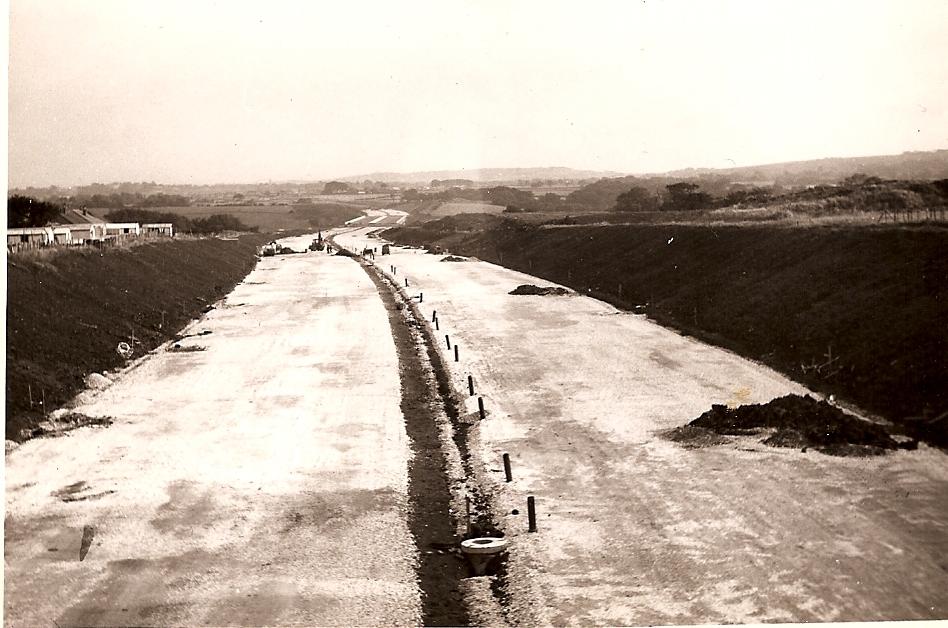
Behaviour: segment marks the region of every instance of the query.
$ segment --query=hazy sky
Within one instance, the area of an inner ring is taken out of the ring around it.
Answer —
[[[929,1],[635,1],[515,2],[511,0],[361,2],[10,0],[9,185],[15,186],[151,180],[167,183],[249,182],[290,179],[320,179],[371,172],[556,165],[627,172],[651,172],[691,166],[728,166],[831,156],[882,154],[948,147],[948,1]]]

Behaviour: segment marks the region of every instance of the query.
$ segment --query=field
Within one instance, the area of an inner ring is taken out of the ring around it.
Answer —
[[[512,187],[530,192],[537,196],[542,196],[550,193],[565,197],[570,193],[579,189],[583,186],[579,185],[555,185],[549,186],[545,185],[537,186],[527,186],[515,185],[510,187]]]
[[[462,215],[500,215],[505,208],[501,206],[481,202],[458,199],[446,202],[437,200],[410,201],[392,206],[409,213],[407,223],[416,225],[441,218]]]
[[[280,230],[325,229],[360,215],[363,207],[352,203],[328,203],[260,206],[192,206],[155,208],[155,211],[176,213],[191,218],[203,218],[216,214],[228,214],[236,217],[248,226],[256,227],[262,232],[275,232]]]
[[[505,208],[501,206],[486,203],[471,201],[449,201],[441,204],[430,214],[433,218],[437,218],[460,214],[479,213],[498,214],[502,212]]]
[[[818,391],[830,393],[890,420],[903,421],[911,417],[936,416],[948,410],[948,340],[943,329],[948,316],[948,229],[935,226],[820,227],[764,226],[625,225],[540,228],[495,218],[491,229],[465,218],[468,227],[444,220],[421,227],[389,230],[384,237],[408,244],[438,244],[458,254],[471,255],[569,286],[628,309],[637,308],[658,321],[771,366]]]

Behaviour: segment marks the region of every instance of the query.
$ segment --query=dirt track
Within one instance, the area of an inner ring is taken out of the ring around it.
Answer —
[[[6,456],[5,609],[6,625],[370,625],[416,625],[422,616],[414,568],[416,552],[407,523],[409,446],[399,405],[398,363],[387,317],[374,285],[351,259],[315,254],[265,258],[223,304],[189,328],[213,332],[181,341],[206,348],[195,352],[157,352],[77,409],[87,414],[115,417],[112,427],[79,429],[62,438],[31,440]]]
[[[844,459],[793,450],[775,450],[748,438],[728,446],[689,451],[658,436],[660,431],[692,421],[714,403],[762,402],[786,393],[807,391],[774,372],[588,298],[576,296],[514,296],[507,293],[519,284],[540,283],[534,278],[482,262],[442,263],[439,257],[393,247],[393,254],[375,259],[382,270],[396,265],[398,281],[409,280],[411,294],[423,294],[424,307],[438,312],[440,332],[459,345],[459,362],[452,364],[456,389],[464,390],[470,373],[489,414],[474,432],[481,478],[495,493],[495,507],[513,544],[510,565],[510,614],[526,624],[634,624],[930,619],[948,617],[948,474],[943,453],[925,446],[872,459]],[[539,533],[526,534],[525,496],[537,496]],[[506,451],[513,457],[514,482],[504,483],[499,458]],[[369,243],[357,232],[348,237],[354,249]]]

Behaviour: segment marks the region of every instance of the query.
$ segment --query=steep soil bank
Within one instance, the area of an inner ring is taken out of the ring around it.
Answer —
[[[630,309],[636,307],[658,321],[767,364],[816,390],[836,394],[896,422],[911,416],[936,415],[948,409],[948,336],[943,327],[948,314],[948,230],[941,228],[865,228],[705,227],[666,225],[537,228],[507,221],[486,230],[441,229],[436,222],[421,228],[400,228],[387,231],[384,236],[402,244],[443,246],[458,254],[474,256],[550,280]]]
[[[256,247],[272,237],[264,234],[244,236],[237,240],[204,239],[156,242],[125,249],[88,249],[65,251],[49,258],[18,256],[7,259],[6,438],[18,439],[19,430],[32,427],[43,417],[43,400],[49,411],[63,404],[84,387],[83,379],[91,373],[116,368],[126,361],[116,350],[121,341],[131,346],[135,358],[165,342],[210,304],[228,293],[256,264]]]

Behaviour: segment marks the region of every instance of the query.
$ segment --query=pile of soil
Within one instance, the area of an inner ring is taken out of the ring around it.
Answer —
[[[848,415],[825,401],[819,401],[809,396],[788,395],[763,404],[750,404],[733,408],[715,404],[712,408],[690,423],[685,427],[706,430],[718,435],[738,435],[759,434],[764,431],[773,432],[761,443],[775,447],[810,448],[832,455],[874,455],[900,448],[914,448],[918,443],[901,444],[894,440],[885,427]]]
[[[512,295],[540,295],[538,296],[555,295],[560,296],[569,294],[569,291],[563,288],[557,287],[543,287],[527,284],[523,284],[508,293]]]
[[[191,352],[202,352],[206,350],[206,347],[201,345],[181,345],[176,343],[168,350],[171,352],[180,352],[184,353]]]
[[[137,358],[171,338],[212,303],[227,294],[255,265],[257,247],[271,239],[267,234],[253,234],[234,240],[213,239],[157,241],[125,249],[79,249],[62,251],[52,256],[10,255],[7,266],[6,425],[7,438],[25,438],[52,409],[60,407],[85,388],[85,378],[92,373],[100,373],[124,366],[126,360],[115,350],[120,343],[127,343]]]
[[[83,427],[93,426],[98,427],[110,427],[114,421],[112,416],[90,416],[75,412],[68,412],[56,418],[44,421],[33,427],[28,429],[28,433],[18,435],[20,439],[42,437],[59,436],[69,431]]]
[[[467,230],[448,220],[386,231],[386,236],[400,243],[427,242],[557,283],[627,309],[647,302],[647,315],[656,321],[765,364],[821,393],[833,394],[897,423],[916,417],[936,417],[948,410],[948,335],[943,331],[948,309],[948,229],[938,225],[894,225],[838,227],[653,225],[585,226],[550,228],[511,225],[495,221],[480,230]],[[932,430],[927,422],[918,422],[920,430]]]
[[[672,442],[676,442],[689,449],[693,449],[725,444],[731,441],[727,438],[722,436],[711,430],[704,428],[691,425],[684,425],[664,432],[663,436]]]
[[[450,255],[441,260],[441,262],[466,262],[467,260],[466,258]]]

